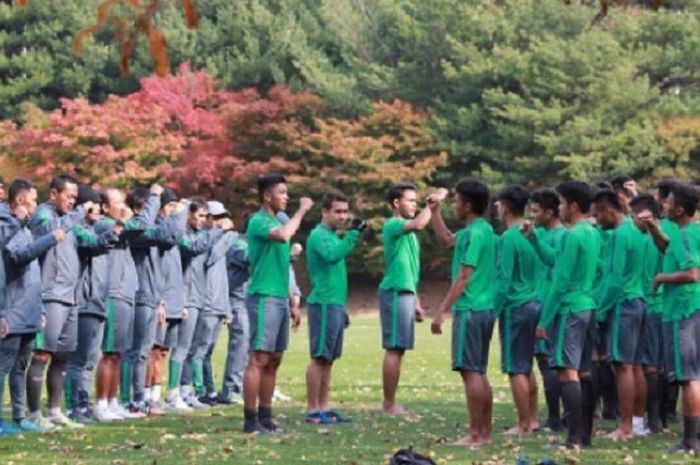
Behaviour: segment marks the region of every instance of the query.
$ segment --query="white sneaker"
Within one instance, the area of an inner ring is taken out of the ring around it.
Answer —
[[[210,406],[201,402],[195,395],[189,395],[184,400],[188,406],[192,408],[197,410],[210,408]]]
[[[643,417],[633,417],[633,432],[634,436],[646,436],[650,434],[650,430],[645,426]]]
[[[281,402],[289,402],[293,399],[291,397],[281,392],[278,387],[275,387],[273,394],[273,400]]]
[[[166,399],[165,404],[166,409],[175,412],[188,412],[193,410],[181,397],[178,396]]]
[[[65,427],[71,429],[79,429],[84,428],[83,424],[75,422],[66,416],[62,412],[56,413],[58,414],[48,416],[48,420],[52,423],[57,426]]]
[[[123,420],[123,418],[117,415],[111,411],[108,407],[102,406],[95,406],[93,409],[93,417],[97,422],[104,423]]]
[[[125,419],[144,418],[146,414],[138,411],[132,411],[126,408],[120,404],[111,404],[110,409],[112,412]]]

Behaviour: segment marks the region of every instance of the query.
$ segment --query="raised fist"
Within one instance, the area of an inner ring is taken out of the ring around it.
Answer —
[[[352,230],[356,230],[360,232],[364,231],[367,227],[367,221],[361,218],[354,218],[351,223],[351,225],[350,229]]]
[[[302,197],[301,199],[300,197],[300,204],[299,209],[304,211],[308,211],[312,208],[313,204],[313,200],[310,198],[306,197]]]
[[[220,226],[223,230],[227,231],[232,230],[234,226],[233,221],[229,218],[224,218],[220,220]]]
[[[23,221],[28,217],[29,213],[28,209],[24,206],[22,205],[18,205],[14,208],[13,213],[14,215],[18,220]]]
[[[290,252],[293,257],[296,257],[300,255],[303,251],[303,246],[299,243],[293,243],[291,247],[291,252]]]
[[[531,221],[527,220],[526,220],[521,224],[520,228],[520,231],[522,235],[528,238],[532,237],[533,231],[533,225]]]
[[[64,230],[60,229],[58,229],[53,231],[54,238],[55,238],[57,242],[62,242],[60,241],[64,240],[66,234]]]
[[[153,184],[150,188],[150,192],[153,194],[157,195],[161,195],[161,194],[163,191],[164,190],[162,186],[158,184]]]

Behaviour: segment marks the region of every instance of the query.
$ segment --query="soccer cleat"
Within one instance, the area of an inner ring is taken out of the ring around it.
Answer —
[[[202,409],[206,409],[210,408],[210,406],[206,404],[201,402],[195,395],[189,395],[184,400],[188,406],[189,406],[194,409],[200,410]]]
[[[18,434],[22,432],[21,428],[15,424],[9,423],[0,422],[0,436],[14,435]]]
[[[63,414],[64,413],[59,412],[58,414],[48,417],[48,420],[57,426],[65,427],[69,429],[77,429],[84,428],[83,424],[75,422]]]
[[[177,396],[172,398],[167,399],[165,404],[166,410],[177,412],[188,412],[193,410],[181,397]]]
[[[23,432],[44,432],[45,430],[41,428],[35,423],[27,419],[23,419],[15,422],[15,426],[19,427]]]
[[[107,407],[101,406],[96,406],[93,410],[93,417],[97,422],[104,423],[123,420],[123,417],[118,416]]]
[[[208,395],[205,395],[198,397],[199,402],[200,402],[209,406],[213,406],[216,405],[216,397],[211,397]]]

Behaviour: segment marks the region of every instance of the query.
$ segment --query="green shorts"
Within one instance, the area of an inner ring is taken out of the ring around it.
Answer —
[[[345,327],[347,319],[346,309],[342,306],[322,304],[308,304],[307,316],[309,331],[310,357],[316,359],[323,359],[330,362],[340,358],[342,354],[343,343]]]

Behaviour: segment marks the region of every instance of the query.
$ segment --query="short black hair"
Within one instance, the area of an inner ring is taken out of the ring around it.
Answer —
[[[465,203],[470,203],[472,211],[478,215],[483,215],[487,210],[489,202],[489,189],[484,183],[470,178],[464,178],[457,183],[455,187],[455,191]]]
[[[649,210],[653,215],[657,219],[660,215],[660,207],[658,203],[652,195],[647,193],[642,193],[633,198],[630,204],[630,209],[636,213],[640,212],[644,210]]]
[[[403,193],[407,190],[411,190],[416,191],[416,185],[412,183],[408,182],[401,182],[391,186],[388,191],[387,196],[387,202],[393,207],[394,200],[400,199],[403,197]]]
[[[566,181],[559,184],[556,189],[558,194],[565,199],[567,203],[576,203],[581,213],[585,214],[589,211],[592,199],[591,188],[587,183],[580,181]]]
[[[322,201],[322,208],[327,210],[331,209],[333,202],[348,202],[347,196],[341,191],[337,189],[331,189],[323,196]]]
[[[143,187],[136,187],[131,190],[128,194],[126,198],[126,203],[129,208],[134,211],[142,209],[148,200],[150,196],[150,189]]]
[[[697,209],[699,200],[696,188],[690,184],[682,182],[677,182],[672,186],[671,191],[674,197],[674,204],[683,208],[687,216],[693,217]]]
[[[624,186],[625,184],[634,180],[631,176],[625,175],[614,176],[610,181],[611,186],[612,185],[614,191],[619,194],[621,193],[629,199],[633,197],[634,193]]]
[[[36,188],[30,179],[19,177],[12,180],[9,186],[8,191],[8,200],[10,203],[14,202],[19,194],[23,192]]]
[[[80,184],[78,187],[78,196],[76,200],[76,205],[82,205],[89,201],[95,203],[99,204],[101,201],[100,195],[88,184]]]
[[[286,184],[286,179],[283,175],[276,173],[271,173],[265,175],[258,178],[258,190],[259,200],[262,202],[265,192],[266,192],[273,187],[279,184]]]
[[[658,191],[659,199],[662,200],[666,199],[671,192],[672,187],[680,181],[674,179],[665,179],[658,182],[656,186]]]
[[[534,191],[530,196],[530,202],[539,204],[544,210],[552,210],[554,217],[558,217],[559,198],[555,190],[550,188],[544,188]]]
[[[593,196],[593,203],[597,205],[604,204],[608,205],[618,212],[622,212],[622,206],[619,200],[618,195],[615,191],[607,189],[602,189]]]
[[[56,176],[51,180],[50,185],[50,189],[54,189],[60,192],[64,190],[67,184],[73,184],[78,185],[77,180],[73,177],[69,175],[65,174],[61,174]]]
[[[529,198],[529,193],[522,185],[513,185],[507,187],[500,191],[497,197],[497,200],[506,204],[509,210],[516,215],[523,215]]]
[[[605,189],[614,190],[613,186],[610,182],[606,181],[599,181],[594,184],[595,188],[596,188],[600,190]]]
[[[161,206],[164,206],[171,202],[177,201],[177,195],[174,190],[173,190],[169,188],[164,188],[161,194],[160,199]]]
[[[189,212],[190,214],[195,213],[200,210],[204,210],[208,212],[208,206],[207,201],[200,197],[195,197],[190,199]]]

